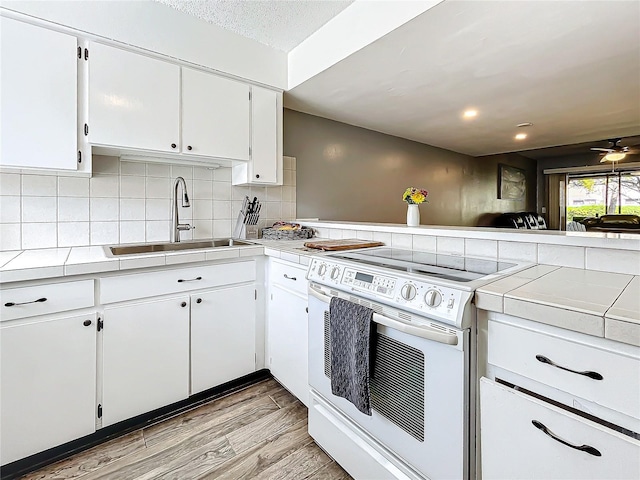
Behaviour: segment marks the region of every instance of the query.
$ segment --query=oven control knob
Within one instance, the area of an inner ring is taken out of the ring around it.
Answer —
[[[340,271],[339,267],[333,267],[331,270],[330,275],[331,279],[336,280],[339,276]]]
[[[415,286],[411,284],[406,284],[402,287],[401,291],[401,295],[404,300],[408,300],[409,301],[414,299],[416,295],[417,291]]]
[[[318,274],[322,276],[323,275],[324,275],[327,269],[327,266],[325,264],[321,264],[318,268]]]
[[[425,303],[430,307],[437,307],[441,304],[442,300],[442,295],[438,291],[434,289],[429,289],[426,293],[424,297]]]

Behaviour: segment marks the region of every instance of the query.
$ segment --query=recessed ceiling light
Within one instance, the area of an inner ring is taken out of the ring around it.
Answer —
[[[515,135],[515,139],[518,140],[522,140],[528,137],[526,133],[519,133]]]
[[[471,109],[470,110],[466,110],[463,115],[464,118],[473,118],[477,116],[479,111]]]

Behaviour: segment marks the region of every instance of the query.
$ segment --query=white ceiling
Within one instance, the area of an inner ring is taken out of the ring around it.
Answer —
[[[354,0],[279,0],[275,1],[255,0],[155,0],[181,11],[194,16],[248,38],[252,39],[276,49],[288,52],[320,28],[328,21],[349,6]]]
[[[286,107],[474,156],[599,140],[640,134],[640,1],[468,1],[446,0],[438,5],[291,90],[285,96]],[[521,122],[532,122],[526,141],[516,142],[513,138]],[[473,120],[462,120],[462,112],[468,108],[476,108],[480,114]]]

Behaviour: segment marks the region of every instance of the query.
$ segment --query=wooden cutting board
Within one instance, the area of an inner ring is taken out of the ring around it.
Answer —
[[[382,246],[385,244],[381,242],[375,242],[356,239],[341,239],[339,240],[313,241],[305,242],[304,246],[310,248],[328,251],[333,251],[346,250]]]

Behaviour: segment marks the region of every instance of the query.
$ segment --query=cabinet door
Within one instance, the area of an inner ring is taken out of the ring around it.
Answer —
[[[2,63],[0,88],[1,120],[1,149],[0,162],[1,166],[34,167],[53,169],[76,170],[78,153],[77,132],[77,39],[65,34],[34,26],[0,16],[1,54]]]
[[[257,183],[277,183],[277,177],[278,156],[277,139],[277,92],[259,87],[252,87],[252,154],[251,158],[252,168],[252,177],[250,181]]]
[[[103,426],[107,426],[186,398],[189,394],[189,298],[184,296],[129,305],[104,308],[103,350]]]
[[[616,480],[640,478],[640,442],[615,431],[487,379],[482,377],[480,384],[481,400],[481,426],[482,480],[507,479],[525,479]]]
[[[186,153],[232,159],[249,160],[250,124],[250,115],[249,86],[229,79],[187,68],[182,68],[182,152]]]
[[[149,150],[172,152],[179,152],[179,133],[180,67],[163,61],[92,42],[90,47],[89,70],[89,142],[95,144]]]
[[[1,464],[5,464],[95,432],[96,405],[96,314],[87,315],[45,320],[34,323],[0,327],[0,382]]]
[[[191,342],[191,393],[194,394],[235,379],[255,371],[255,289],[253,285],[244,285],[192,295]]]
[[[305,296],[284,289],[274,284],[271,288],[270,302],[268,312],[268,343],[270,362],[270,369],[275,378],[292,393],[308,406],[309,387],[308,382],[308,321],[307,310],[308,302]]]

